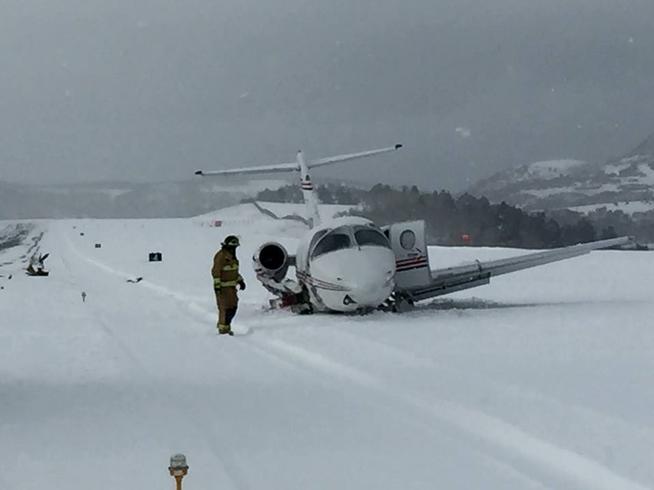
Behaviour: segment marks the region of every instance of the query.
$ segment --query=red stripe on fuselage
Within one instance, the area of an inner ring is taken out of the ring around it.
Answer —
[[[396,266],[400,267],[401,266],[422,262],[427,262],[427,257],[423,256],[418,256],[420,257],[409,258],[411,259],[406,259],[396,260]]]
[[[416,269],[423,268],[428,266],[428,260],[426,256],[413,257],[413,258],[398,260],[396,262],[396,272],[404,272],[410,270]]]
[[[298,272],[297,274],[300,279],[310,284],[322,289],[334,291],[338,291],[342,292],[349,291],[349,289],[345,287],[340,285],[327,282],[316,278],[304,272]]]
[[[396,272],[405,272],[411,270],[424,268],[428,268],[428,264],[424,263],[425,264],[411,265],[396,269]]]

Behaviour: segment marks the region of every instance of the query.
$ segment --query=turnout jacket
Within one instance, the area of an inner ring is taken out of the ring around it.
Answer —
[[[226,288],[235,288],[239,284],[243,284],[243,279],[239,273],[239,262],[233,254],[227,250],[223,248],[215,254],[213,261],[212,273],[214,288],[216,290],[222,290]]]

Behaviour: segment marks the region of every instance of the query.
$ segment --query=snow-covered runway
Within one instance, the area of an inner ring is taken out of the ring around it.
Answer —
[[[1,251],[0,338],[4,347],[0,362],[0,489],[81,488],[171,488],[166,466],[172,452],[185,452],[191,466],[185,489],[377,488],[382,489],[654,489],[654,388],[653,373],[654,256],[647,253],[602,252],[494,279],[490,286],[457,294],[403,315],[378,313],[363,317],[317,315],[307,317],[263,310],[267,295],[254,279],[248,259],[261,242],[275,238],[291,248],[304,231],[301,223],[269,219],[246,205],[191,220],[80,220],[37,223],[33,235],[45,230],[40,249],[51,253],[49,278],[28,278],[20,272],[20,256],[31,243]],[[249,335],[226,338],[215,335],[215,309],[209,270],[212,256],[222,238],[229,233],[241,234],[240,258],[248,286],[234,328]],[[435,248],[430,251],[433,268],[478,258],[508,256],[521,251]],[[147,263],[149,251],[162,251],[163,263]],[[207,226],[216,218],[224,222],[222,229]],[[143,276],[136,285],[125,280]]]

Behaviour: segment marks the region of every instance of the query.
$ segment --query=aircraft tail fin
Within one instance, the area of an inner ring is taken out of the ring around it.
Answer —
[[[250,175],[289,172],[295,171],[300,172],[301,184],[301,188],[307,209],[307,214],[313,226],[317,225],[320,219],[318,211],[318,201],[314,186],[309,175],[309,170],[314,168],[352,160],[364,158],[398,150],[403,147],[400,143],[393,146],[360,152],[334,156],[306,162],[301,151],[297,152],[296,162],[286,163],[212,171],[197,170],[194,175],[205,176]]]

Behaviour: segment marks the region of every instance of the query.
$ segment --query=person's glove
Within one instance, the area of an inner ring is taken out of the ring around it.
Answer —
[[[242,290],[242,291],[246,289],[246,285],[244,281],[240,281],[239,284],[240,290]]]

